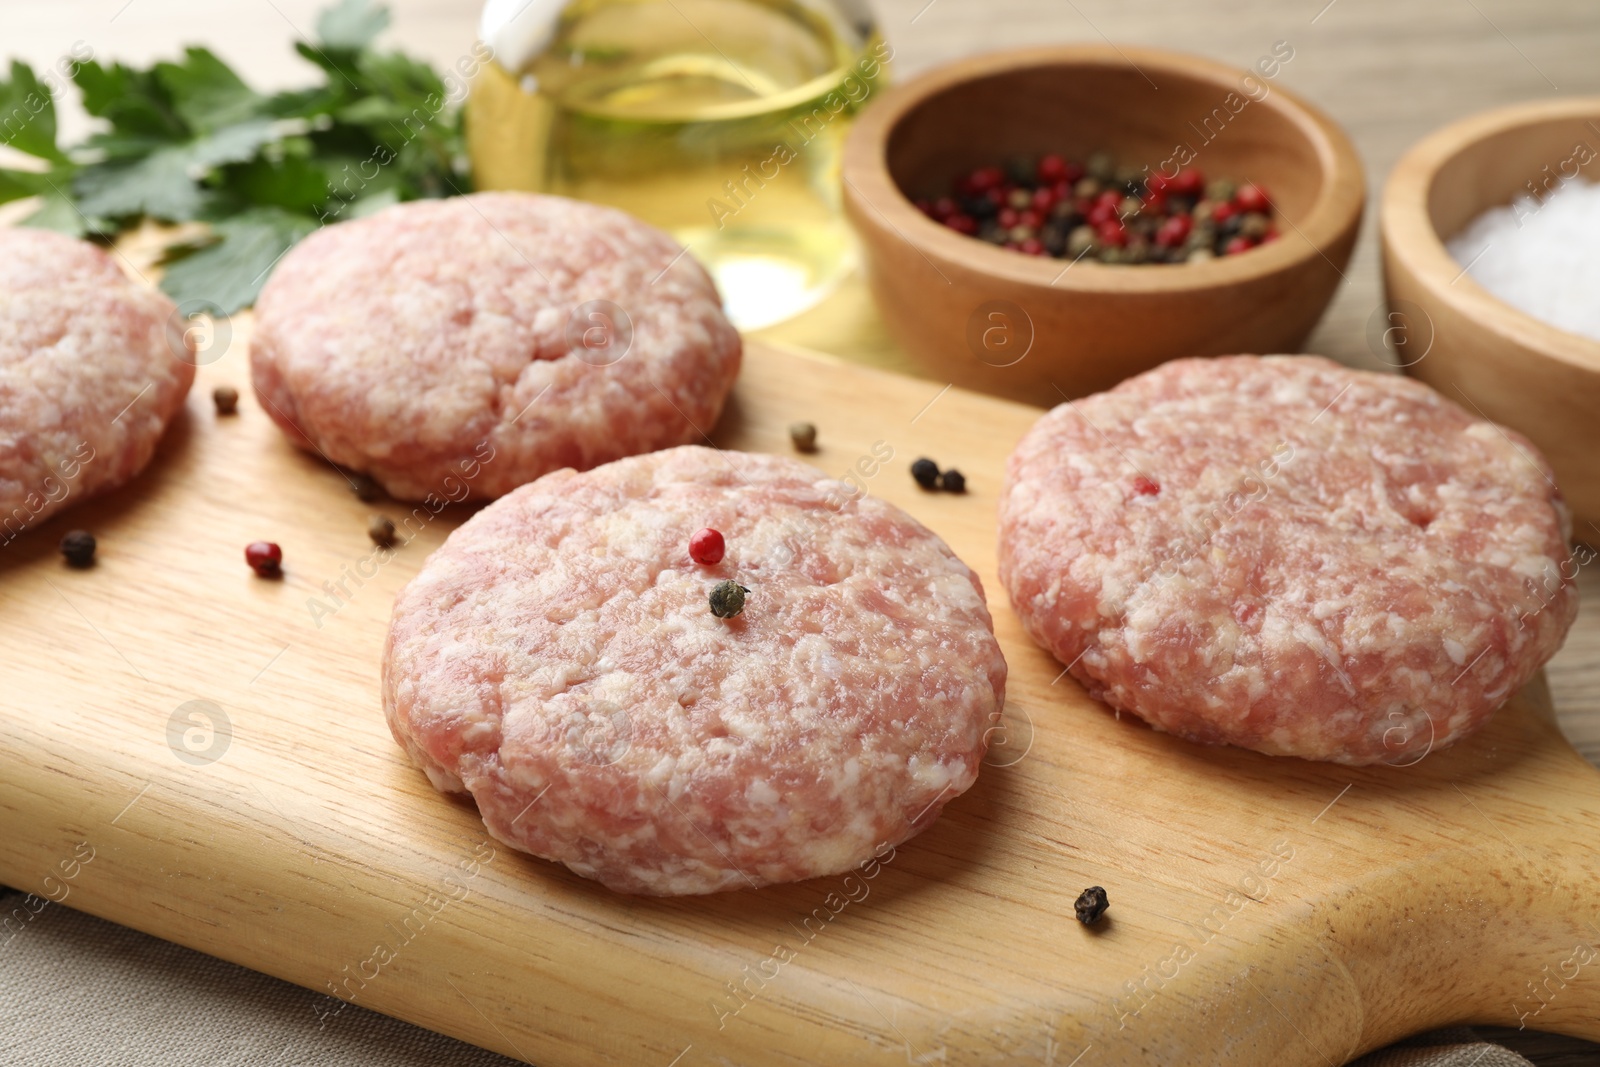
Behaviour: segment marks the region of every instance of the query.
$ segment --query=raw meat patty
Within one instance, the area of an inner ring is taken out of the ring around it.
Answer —
[[[168,320],[175,308],[169,299],[126,278],[105,252],[91,244],[48,231],[0,227],[0,545],[75,502],[126,483],[147,465],[164,430],[181,406],[194,377],[193,351],[184,333]]]
[[[255,388],[269,414],[298,442],[345,466],[369,473],[397,498],[493,498],[562,466],[584,469],[621,457],[703,439],[717,419],[740,366],[741,343],[706,272],[667,235],[617,210],[556,197],[514,193],[484,193],[444,200],[407,203],[313,233],[283,259],[258,300],[252,362]],[[625,318],[591,302],[608,301],[624,310]]]
[[[972,785],[1002,704],[1006,669],[978,578],[935,535],[893,506],[864,496],[794,460],[688,446],[615,462],[587,473],[557,471],[503,498],[457,529],[397,598],[385,655],[384,704],[395,737],[440,790],[471,792],[492,836],[624,892],[666,895],[705,893],[842,872],[922,829],[948,801]],[[694,565],[686,549],[691,533],[708,524],[726,535],[727,555],[715,566]],[[710,614],[708,591],[730,577],[751,589],[743,613],[725,621]]]
[[[1569,519],[1546,462],[1524,438],[1471,415],[1419,383],[1399,376],[1354,372],[1317,356],[1178,360],[1043,416],[1010,457],[1000,508],[1000,575],[1027,630],[1097,698],[1188,739],[1348,764],[1410,763],[1476,729],[1556,651],[1576,613],[1575,564],[1566,548]]]

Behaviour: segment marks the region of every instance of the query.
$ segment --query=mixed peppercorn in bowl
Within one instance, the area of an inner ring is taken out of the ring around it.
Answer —
[[[1348,136],[1327,115],[1281,86],[1242,88],[1243,71],[1227,64],[1167,50],[1076,44],[1004,51],[957,60],[882,92],[847,134],[842,166],[844,210],[861,239],[865,279],[889,332],[923,373],[937,380],[1045,407],[1108,387],[1177,356],[1300,351],[1338,286],[1356,240],[1366,198],[1362,164]]]

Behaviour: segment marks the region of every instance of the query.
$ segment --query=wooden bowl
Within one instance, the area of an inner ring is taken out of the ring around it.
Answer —
[[[1348,137],[1327,116],[1261,75],[1193,56],[1151,49],[1074,45],[1008,51],[963,59],[888,91],[864,110],[848,136],[843,159],[844,208],[862,238],[869,284],[888,326],[929,376],[1045,406],[1101,389],[1177,356],[1297,351],[1325,309],[1349,259],[1364,207],[1362,166]],[[953,177],[979,166],[1056,150],[1079,160],[1104,149],[1126,164],[1171,172],[1185,147],[1208,176],[1260,182],[1273,196],[1283,237],[1249,252],[1205,263],[1132,266],[1025,256],[951,231],[917,211],[912,199],[946,193]]]
[[[1414,146],[1395,167],[1384,189],[1381,210],[1383,260],[1391,323],[1400,331],[1404,369],[1464,406],[1526,435],[1546,454],[1577,518],[1575,534],[1593,542],[1600,536],[1600,342],[1561,330],[1501,302],[1466,274],[1443,244],[1487,208],[1505,204],[1556,175],[1577,173],[1580,160],[1600,152],[1600,97],[1536,101],[1481,113],[1438,130]],[[1591,179],[1600,176],[1600,163],[1583,169]]]

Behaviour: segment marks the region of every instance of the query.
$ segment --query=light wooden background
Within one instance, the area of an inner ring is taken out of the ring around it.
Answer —
[[[1349,129],[1365,159],[1372,195],[1405,148],[1430,129],[1468,113],[1509,102],[1554,95],[1600,94],[1600,3],[1588,0],[981,0],[873,0],[902,77],[956,55],[1016,45],[1107,39],[1191,50],[1245,66],[1282,39],[1295,48],[1279,82],[1320,104]],[[318,0],[5,0],[0,10],[0,52],[48,66],[80,40],[101,57],[143,62],[170,53],[180,41],[206,42],[261,88],[295,84],[308,74],[288,46],[294,34],[310,32]],[[1579,579],[1586,602],[1577,626],[1548,671],[1554,700],[1566,734],[1592,762],[1600,763],[1600,578],[1593,566]],[[883,333],[861,288],[849,284],[823,307],[796,321],[765,332],[771,338],[901,369],[914,370]],[[1346,282],[1308,348],[1358,366],[1381,366],[1367,339],[1367,321],[1382,302],[1374,217],[1370,213]],[[473,41],[477,0],[389,0],[397,15],[391,41],[440,65],[452,63]],[[82,117],[68,114],[62,121],[67,137],[83,132]]]

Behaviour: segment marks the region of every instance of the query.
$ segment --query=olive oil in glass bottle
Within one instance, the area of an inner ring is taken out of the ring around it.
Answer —
[[[849,121],[885,81],[888,50],[859,0],[492,0],[484,11],[483,38],[496,53],[473,87],[467,106],[467,137],[478,188],[539,190],[615,206],[672,233],[714,276],[735,324],[752,329],[788,318],[819,301],[852,264],[853,242],[839,210],[839,155]]]

